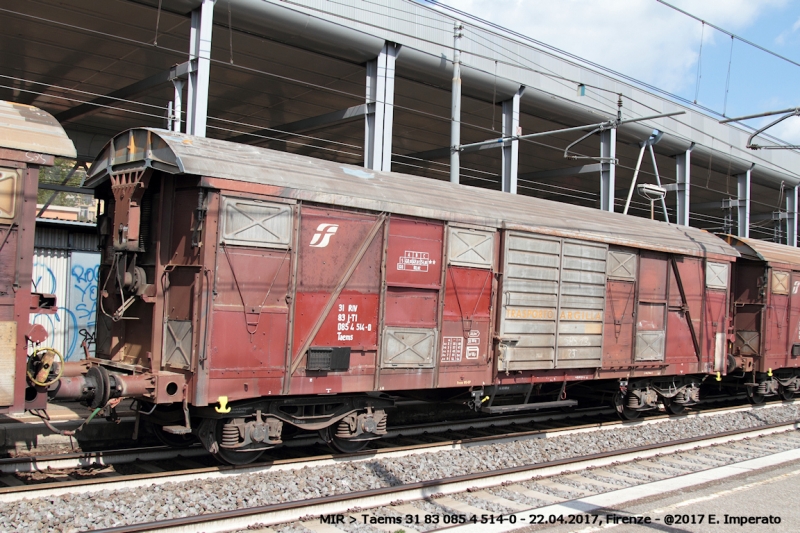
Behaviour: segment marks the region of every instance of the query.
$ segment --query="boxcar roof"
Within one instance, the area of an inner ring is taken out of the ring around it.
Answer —
[[[105,181],[111,172],[147,166],[169,172],[240,181],[273,186],[272,194],[295,199],[501,228],[519,229],[560,236],[639,248],[698,256],[715,255],[738,257],[737,251],[715,235],[696,228],[670,224],[520,195],[516,195],[390,172],[382,172],[264,148],[187,135],[164,130],[141,128],[121,133],[109,142],[92,165],[86,187],[96,187]]]
[[[731,235],[726,235],[725,238],[733,247],[737,249],[744,258],[764,261],[770,263],[777,263],[789,265],[800,270],[800,248],[780,244],[766,241],[739,237]]]
[[[22,104],[0,101],[0,147],[29,152],[72,158],[76,157],[76,150],[72,142],[56,119],[48,113],[36,107]]]

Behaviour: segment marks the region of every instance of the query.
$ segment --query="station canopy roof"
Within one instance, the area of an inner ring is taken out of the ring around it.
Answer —
[[[363,164],[366,63],[376,57],[387,40],[400,45],[396,66],[391,170],[447,181],[454,15],[411,0],[394,0],[321,2],[317,0],[228,0],[215,4],[207,136],[355,165]],[[736,175],[751,170],[751,236],[772,237],[773,212],[785,208],[785,189],[800,184],[800,154],[792,150],[745,150],[749,132],[606,74],[511,33],[464,20],[462,44],[462,144],[500,137],[502,104],[522,87],[520,126],[523,134],[597,123],[615,117],[620,94],[624,119],[685,110],[683,115],[621,126],[617,134],[616,197],[618,211],[628,191],[641,143],[659,131],[654,149],[660,177],[667,186],[676,182],[675,156],[691,148],[691,224],[715,232],[723,228],[722,200],[737,196]],[[84,160],[92,160],[111,137],[132,127],[165,127],[168,103],[174,98],[169,69],[188,61],[191,12],[202,0],[8,0],[0,10],[3,27],[8,28],[0,37],[5,54],[0,57],[0,99],[37,106],[53,115],[64,126]],[[583,134],[572,131],[520,143],[518,193],[596,208],[599,204],[599,135],[590,136],[572,149],[582,160],[564,158],[564,148]],[[501,150],[488,149],[462,154],[461,183],[483,188],[500,189]],[[633,215],[650,217],[650,203],[634,195]],[[645,158],[638,182],[655,183],[652,164]],[[674,221],[675,193],[669,192],[666,200]]]

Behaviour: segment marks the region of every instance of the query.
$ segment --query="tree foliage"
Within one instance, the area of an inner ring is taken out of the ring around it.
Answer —
[[[50,167],[41,167],[39,173],[39,183],[47,183],[79,187],[85,178],[86,173],[85,168],[79,166],[67,180],[74,167],[76,160],[61,158],[56,158],[54,166]],[[37,204],[46,204],[53,194],[54,196],[49,205],[70,206],[74,207],[91,204],[92,196],[64,192],[60,192],[39,188],[37,196]]]

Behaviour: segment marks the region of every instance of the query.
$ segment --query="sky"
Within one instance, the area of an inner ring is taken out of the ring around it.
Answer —
[[[439,0],[444,3],[673,93],[730,117],[748,115],[800,106],[800,67],[777,58],[737,40],[733,42],[729,36],[653,0]],[[800,0],[666,0],[671,4],[800,64]],[[791,117],[768,132],[789,142],[800,144],[800,117]],[[749,125],[758,127],[778,118],[748,120]],[[730,80],[726,96],[729,64]]]

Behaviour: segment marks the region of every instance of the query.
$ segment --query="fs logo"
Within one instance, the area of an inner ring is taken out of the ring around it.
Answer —
[[[309,246],[312,247],[327,247],[331,238],[338,230],[338,224],[333,224],[323,223],[318,226]]]

